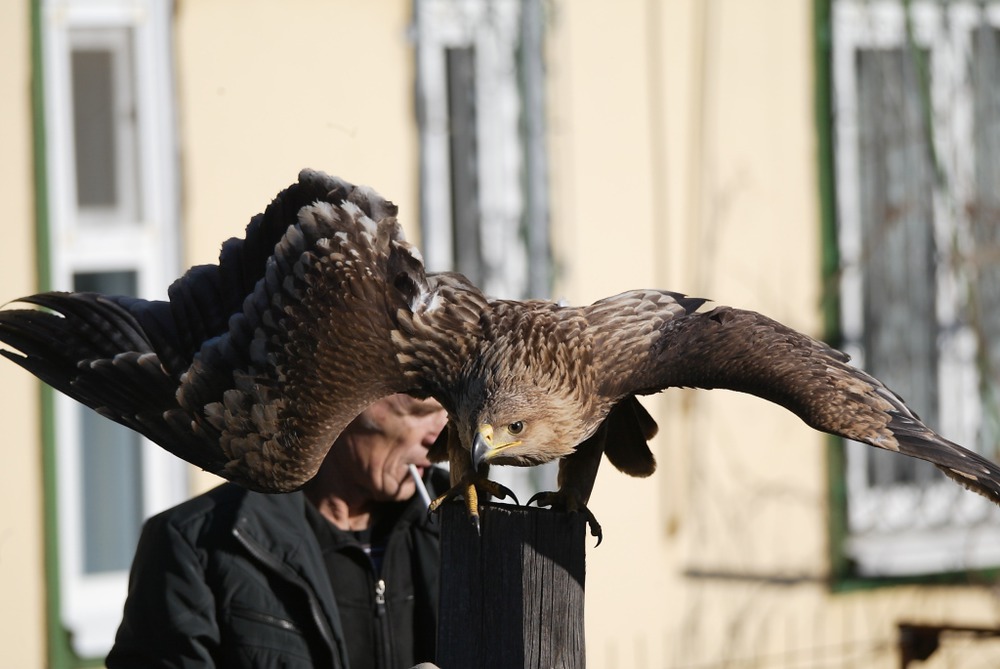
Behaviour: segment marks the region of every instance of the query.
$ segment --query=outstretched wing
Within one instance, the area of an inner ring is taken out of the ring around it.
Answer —
[[[195,267],[171,287],[168,303],[88,294],[46,294],[23,299],[52,311],[0,310],[0,339],[24,355],[4,350],[5,355],[60,390],[109,417],[139,431],[180,457],[253,489],[274,492],[296,489],[312,477],[339,432],[366,406],[383,395],[412,389],[396,363],[391,336],[399,312],[407,312],[430,292],[418,253],[407,244],[394,217],[395,207],[373,192],[315,172],[303,171],[297,183],[278,196],[267,210],[248,225],[246,240],[231,240],[224,245],[219,265]]]
[[[0,311],[0,340],[22,353],[0,349],[0,354],[17,363],[53,387],[111,419],[143,434],[176,455],[209,471],[218,471],[225,463],[218,447],[194,434],[190,428],[191,418],[183,416],[175,400],[177,381],[167,372],[147,334],[128,307],[141,309],[144,305],[131,298],[104,296],[94,293],[44,293],[19,300],[47,309],[14,309]]]
[[[1000,468],[983,457],[941,437],[921,422],[897,395],[872,376],[848,364],[847,355],[760,314],[721,306],[705,313],[697,310],[704,301],[675,294],[636,290],[593,304],[591,320],[611,354],[600,360],[604,394],[614,397],[655,392],[670,387],[720,388],[749,393],[786,407],[815,429],[929,461],[958,482],[1000,504]]]
[[[299,211],[305,206],[321,201],[337,204],[346,201],[354,202],[367,216],[376,221],[395,215],[396,207],[373,192],[316,171],[304,170],[298,175],[298,181],[279,193],[262,213],[255,215],[248,224],[243,238],[232,237],[222,245],[218,263],[194,266],[168,288],[169,302],[144,303],[134,314],[150,337],[167,369],[177,378],[186,370],[205,342],[228,332],[230,317],[243,310],[244,301],[266,275],[269,259],[290,227],[297,223]]]

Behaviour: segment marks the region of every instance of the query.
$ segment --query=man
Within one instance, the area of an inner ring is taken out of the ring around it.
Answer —
[[[446,423],[446,414],[437,402],[393,394],[368,407],[337,440],[315,478],[301,491],[284,495],[263,495],[228,483],[154,517],[145,524],[134,559],[123,619],[107,667],[336,667],[344,669],[403,668],[434,659],[439,551],[437,525],[429,519],[407,466],[416,465],[433,494],[446,490],[448,475],[430,467],[426,452]]]

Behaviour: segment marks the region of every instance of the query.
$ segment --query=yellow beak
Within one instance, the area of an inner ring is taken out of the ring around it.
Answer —
[[[478,427],[473,439],[472,450],[472,458],[474,467],[478,469],[481,465],[486,464],[501,452],[511,447],[521,444],[521,440],[513,439],[504,431],[500,434],[510,441],[495,440],[494,429],[491,424],[483,424]]]
[[[478,428],[473,440],[471,455],[472,455],[473,467],[478,470],[480,466],[488,460],[489,455],[493,448],[493,427],[489,424],[482,424]]]

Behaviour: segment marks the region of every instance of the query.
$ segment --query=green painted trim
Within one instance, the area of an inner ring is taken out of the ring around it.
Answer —
[[[831,11],[834,0],[813,0],[814,24],[815,119],[816,123],[821,226],[822,308],[826,341],[836,346],[840,342],[839,263],[836,223],[836,187],[834,153],[831,56],[833,30]],[[919,585],[928,586],[960,586],[995,585],[1000,577],[1000,568],[930,574],[902,577],[860,577],[853,563],[846,555],[844,548],[848,534],[847,519],[846,459],[843,440],[831,436],[827,442],[828,522],[828,553],[831,591],[839,593],[863,591],[886,587]],[[926,81],[922,83],[928,91],[929,86]],[[909,7],[908,0],[902,0]]]
[[[993,568],[987,569],[906,576],[880,577],[868,577],[853,575],[847,575],[842,578],[832,579],[832,592],[843,593],[865,591],[889,587],[909,586],[972,587],[994,587],[1000,577],[1000,569]]]
[[[821,261],[822,281],[821,304],[824,320],[825,336],[834,340],[839,340],[839,257],[836,228],[835,172],[833,138],[831,52],[832,44],[832,29],[830,15],[832,0],[814,0],[815,32],[814,36],[815,116],[817,136],[817,154],[820,163],[818,173],[819,183],[821,230]]]
[[[40,421],[39,430],[42,462],[44,561],[46,592],[46,643],[49,667],[53,669],[68,669],[77,663],[71,648],[68,635],[61,621],[61,593],[59,571],[59,543],[58,539],[56,465],[54,425],[54,393],[50,387],[40,383]],[[31,87],[35,232],[36,286],[41,291],[51,289],[50,241],[47,175],[47,139],[45,129],[43,59],[42,0],[31,0],[30,20],[31,24]]]
[[[813,0],[814,33],[815,119],[817,133],[818,177],[821,235],[821,303],[826,341],[835,345],[840,341],[839,262],[836,225],[835,171],[833,137],[831,53],[832,41],[831,0]],[[843,548],[847,532],[847,499],[845,481],[845,464],[843,443],[839,438],[829,437],[826,447],[828,499],[828,556],[831,578],[834,584],[851,573],[851,566],[845,556]]]
[[[59,547],[57,517],[57,496],[54,421],[54,393],[50,387],[41,383],[41,423],[40,428],[42,444],[43,478],[43,500],[45,553],[46,619],[48,658],[51,669],[68,669],[75,666],[75,656],[71,648],[68,634],[61,621],[61,583],[59,573]]]
[[[32,72],[31,77],[31,96],[33,127],[33,177],[35,193],[36,267],[36,280],[39,290],[50,290],[50,244],[48,224],[49,220],[47,177],[47,145],[45,127],[41,16],[42,12],[41,0],[31,0],[31,30],[32,34],[31,47]]]

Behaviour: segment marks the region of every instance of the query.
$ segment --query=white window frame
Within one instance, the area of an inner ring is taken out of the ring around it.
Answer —
[[[514,299],[540,297],[549,269],[536,266],[550,263],[539,239],[548,232],[533,227],[526,236],[521,230],[527,209],[544,196],[544,158],[527,146],[521,115],[525,106],[519,78],[518,47],[524,25],[522,11],[539,12],[533,18],[541,30],[542,12],[535,0],[417,0],[414,4],[420,134],[422,252],[430,271],[454,271],[451,153],[447,61],[448,49],[475,48],[477,173],[480,222],[481,289],[489,296]],[[499,467],[490,472],[492,477],[511,488],[522,502],[539,489],[552,489],[556,482],[556,465],[530,468]],[[540,81],[533,81],[534,87],[528,95],[540,95]],[[526,186],[526,172],[534,172],[536,182]],[[527,188],[536,188],[534,202],[530,204]]]
[[[518,235],[525,205],[521,180],[522,170],[521,137],[519,127],[520,93],[518,88],[516,48],[520,24],[520,2],[516,0],[419,0],[415,3],[418,34],[417,58],[420,104],[424,116],[421,131],[422,206],[423,252],[428,268],[434,271],[452,270],[452,200],[446,55],[449,48],[475,47],[476,59],[477,154],[484,285],[480,287],[490,295],[513,298],[522,297],[527,287],[527,252]]]
[[[50,244],[51,288],[71,291],[75,273],[125,271],[135,272],[139,297],[162,298],[169,283],[177,276],[179,244],[177,169],[170,35],[173,9],[171,0],[42,0],[43,75]],[[130,46],[137,126],[133,146],[119,144],[119,151],[131,151],[135,158],[117,164],[138,163],[138,169],[122,175],[122,193],[137,193],[139,200],[108,211],[80,211],[77,205],[73,133],[71,51],[77,45],[98,45],[121,51]],[[57,393],[54,407],[60,615],[76,655],[85,658],[102,656],[110,649],[120,620],[127,589],[128,570],[85,574],[80,455],[79,412],[90,410]],[[142,439],[143,518],[179,502],[187,496],[187,470],[182,461]],[[114,35],[114,30],[131,30],[130,45]],[[124,215],[130,212],[141,212],[140,221]]]
[[[945,480],[927,485],[869,486],[866,471],[869,447],[853,443],[847,445],[848,537],[844,548],[857,565],[861,576],[894,576],[956,571],[1000,565],[1000,512],[986,500]],[[863,283],[861,209],[858,161],[860,157],[855,58],[859,50],[905,48],[908,38],[904,3],[898,0],[835,0],[832,10],[834,103],[839,252],[841,261],[841,325],[845,349],[860,368],[865,366],[865,352],[861,346],[863,327]],[[934,234],[939,254],[951,254],[953,236],[962,237],[967,225],[964,206],[973,194],[973,152],[961,150],[972,145],[972,91],[967,79],[972,30],[983,20],[1000,27],[1000,3],[993,3],[984,9],[972,2],[942,3],[918,0],[910,3],[910,26],[913,42],[929,54],[933,135],[947,190],[936,186],[933,196]],[[981,419],[974,335],[969,326],[959,323],[963,278],[947,257],[935,264],[940,355],[938,369],[941,425],[933,426],[954,441],[973,447]]]

